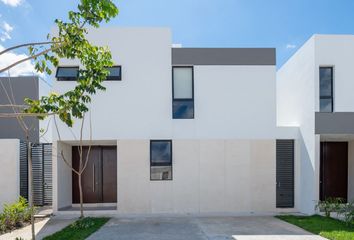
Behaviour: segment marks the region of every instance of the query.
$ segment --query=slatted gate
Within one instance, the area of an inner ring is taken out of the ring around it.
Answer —
[[[33,198],[34,204],[39,206],[48,205],[52,205],[52,144],[34,144],[32,147],[32,156],[33,186]],[[28,166],[27,149],[28,147],[26,142],[21,142],[20,147],[20,194],[28,199]]]
[[[276,190],[276,208],[294,208],[294,140],[277,140],[276,143],[276,185],[277,183]]]

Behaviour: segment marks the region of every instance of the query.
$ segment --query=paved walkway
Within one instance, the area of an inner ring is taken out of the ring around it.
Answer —
[[[47,218],[39,222],[35,223],[35,225],[36,239],[39,240],[60,230],[68,225],[74,221],[76,220],[74,219],[60,219],[53,217],[55,218]],[[9,233],[4,234],[0,236],[0,240],[13,240],[16,238],[21,238],[26,240],[31,239],[31,227],[30,225],[21,229],[15,230]]]
[[[323,240],[324,238],[309,233],[297,227],[272,217],[177,217],[173,218],[163,217],[152,217],[148,218],[113,218],[108,223],[87,239],[92,240],[147,240],[163,240],[167,239],[172,240]]]

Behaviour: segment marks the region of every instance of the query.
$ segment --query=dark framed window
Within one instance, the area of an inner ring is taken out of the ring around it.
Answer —
[[[110,67],[106,69],[109,70],[110,74],[108,75],[106,80],[111,81],[120,81],[122,78],[121,66],[112,66],[114,67]]]
[[[151,140],[150,143],[150,180],[172,180],[172,140]]]
[[[78,79],[79,71],[79,67],[58,67],[56,73],[56,77],[58,81],[75,81]]]
[[[193,66],[173,66],[172,71],[172,95],[173,101],[172,105],[173,115],[173,119],[194,119],[194,70]]]
[[[320,67],[320,77],[319,75],[320,82],[319,86],[320,92],[320,112],[333,112],[333,67]]]

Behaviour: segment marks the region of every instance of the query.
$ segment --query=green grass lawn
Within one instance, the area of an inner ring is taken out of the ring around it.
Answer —
[[[52,235],[45,237],[44,240],[83,240],[85,239],[100,228],[102,226],[110,219],[108,218],[92,218],[88,217],[86,218],[80,219],[61,230]]]
[[[343,222],[332,218],[328,218],[321,216],[317,215],[309,216],[297,216],[288,215],[284,216],[276,216],[280,219],[300,227],[310,232],[332,240],[354,240],[354,225],[348,226]]]

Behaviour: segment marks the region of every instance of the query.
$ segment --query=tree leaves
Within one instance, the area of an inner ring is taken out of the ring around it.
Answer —
[[[79,74],[76,86],[67,92],[62,94],[51,94],[44,96],[39,100],[26,99],[25,102],[30,106],[24,110],[28,113],[43,113],[43,115],[51,113],[57,113],[62,121],[71,127],[73,123],[73,118],[82,118],[84,113],[88,111],[87,104],[91,102],[91,95],[96,93],[99,90],[106,90],[102,83],[106,78],[109,73],[106,67],[111,67],[113,64],[111,53],[107,47],[94,46],[86,39],[87,30],[84,26],[88,25],[97,28],[102,21],[107,22],[118,14],[118,9],[111,0],[81,0],[78,6],[78,11],[70,11],[68,14],[69,21],[65,22],[59,19],[54,20],[58,30],[58,36],[51,36],[48,34],[47,39],[53,41],[48,51],[35,58],[35,69],[40,72],[52,73],[51,67],[57,67],[59,63],[59,58],[75,59],[79,60],[83,68],[79,70]],[[30,56],[34,56],[44,49],[31,46],[28,48]]]

